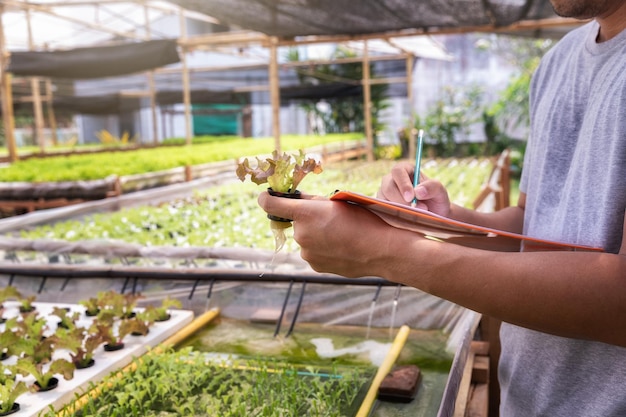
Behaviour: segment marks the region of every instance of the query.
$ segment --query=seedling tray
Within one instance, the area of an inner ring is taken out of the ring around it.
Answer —
[[[49,391],[32,393],[28,392],[18,397],[17,401],[20,405],[20,410],[10,416],[14,417],[25,417],[36,416],[52,407],[58,409],[64,404],[75,398],[76,393],[86,392],[92,383],[96,383],[111,372],[121,368],[128,364],[136,357],[142,356],[145,352],[167,339],[193,320],[194,312],[186,310],[170,310],[171,318],[164,322],[155,322],[146,336],[137,336],[129,335],[124,340],[125,347],[119,351],[108,352],[101,346],[96,350],[94,355],[95,363],[91,368],[75,370],[73,379],[67,381],[59,376],[59,385],[54,389]],[[81,317],[77,323],[78,326],[88,326],[93,319],[85,315],[85,307],[77,304],[49,303],[36,302],[33,303],[40,315],[48,318],[50,329],[55,329],[58,318],[51,315],[54,307],[69,308],[71,313],[76,312],[81,312]],[[18,314],[19,303],[8,301],[4,303],[6,309],[3,317],[9,317]],[[69,352],[60,350],[54,354],[69,360]],[[23,378],[29,385],[35,380],[31,377]],[[5,363],[10,364],[15,362],[16,358],[8,358]],[[135,309],[141,312],[141,307]]]

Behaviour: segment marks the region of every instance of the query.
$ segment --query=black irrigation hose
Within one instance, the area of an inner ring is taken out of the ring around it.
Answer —
[[[291,280],[284,300],[280,315],[277,321],[276,330],[275,328],[274,337],[278,335],[284,315],[290,296],[294,281],[292,280]]]
[[[42,265],[4,264],[0,263],[0,275],[10,275],[9,285],[12,285],[16,277],[61,278],[66,280],[79,279],[125,278],[124,287],[127,287],[132,278],[136,284],[138,279],[192,281],[198,280],[203,281],[213,280],[226,281],[261,282],[303,282],[321,284],[380,286],[395,286],[399,284],[376,277],[348,278],[330,274],[321,274],[308,271],[304,272],[295,270],[289,273],[277,273],[264,270],[258,270],[238,268],[173,268],[117,267],[91,267],[82,265]]]
[[[189,297],[188,295],[188,300],[190,300],[192,299],[196,289],[200,281],[198,278],[194,283],[190,292]]]
[[[307,282],[303,281],[302,287],[300,295],[294,315],[287,333],[285,337],[289,337],[291,334],[293,330],[298,317],[303,300],[305,292]]]

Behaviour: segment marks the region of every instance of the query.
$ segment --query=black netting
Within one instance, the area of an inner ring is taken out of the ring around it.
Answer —
[[[173,0],[170,2],[178,4],[188,9],[205,13],[219,19],[221,23],[276,36],[291,37],[311,35],[358,35],[410,29],[448,28],[460,28],[491,24],[502,26],[524,19],[539,19],[555,16],[548,0],[363,0],[356,2],[351,0]]]

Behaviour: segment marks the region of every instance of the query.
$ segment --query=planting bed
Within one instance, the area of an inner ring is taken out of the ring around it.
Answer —
[[[81,256],[77,252],[115,253],[117,245],[119,255],[112,258],[129,260],[133,256],[124,256],[122,248],[127,248],[127,253],[137,252],[137,246],[163,255],[156,256],[161,264],[169,257],[167,248],[177,248],[169,252],[181,254],[179,259],[195,258],[198,263],[203,256],[202,251],[194,248],[214,248],[247,248],[270,251],[274,249],[274,238],[265,214],[257,205],[257,197],[261,189],[255,184],[236,181],[223,185],[191,187],[187,184],[169,188],[161,196],[153,192],[120,198],[115,198],[110,208],[102,203],[58,211],[58,216],[45,217],[43,213],[34,213],[21,223],[16,219],[0,220],[0,230],[6,238],[0,237],[0,247],[20,247],[12,240],[3,245],[1,240],[11,237],[37,243],[43,253],[51,240],[49,252],[71,254],[81,262]],[[329,196],[336,189],[353,191],[368,195],[375,194],[382,178],[396,162],[382,160],[371,163],[357,162],[345,162],[327,165],[321,174],[307,177],[301,185],[305,193]],[[423,168],[426,175],[439,179],[448,186],[451,200],[463,206],[470,206],[493,167],[490,159],[469,158],[465,159],[436,159],[424,161]],[[40,255],[36,255],[29,249],[6,254],[24,261],[45,262]],[[282,252],[293,253],[298,251],[297,243],[288,238]],[[186,195],[176,192],[178,188],[187,190]],[[75,210],[76,216],[67,215]],[[64,247],[58,243],[69,242]],[[59,263],[65,260],[57,256]],[[237,178],[233,170],[233,181]],[[177,266],[174,260],[170,266]],[[153,248],[163,248],[159,252]]]

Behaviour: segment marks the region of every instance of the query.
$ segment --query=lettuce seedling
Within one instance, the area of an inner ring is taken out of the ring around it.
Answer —
[[[69,380],[73,378],[75,367],[75,365],[63,358],[56,359],[48,363],[44,364],[35,362],[32,357],[22,357],[24,358],[19,358],[15,366],[16,369],[22,376],[26,377],[30,375],[34,377],[37,383],[29,387],[32,392],[50,389],[49,385],[55,374],[61,374],[65,380]]]
[[[0,365],[0,415],[7,415],[11,412],[18,397],[28,391],[28,387],[24,381],[17,381],[11,367]]]
[[[0,307],[4,301],[15,299],[15,300],[23,298],[20,292],[13,286],[7,286],[1,289],[0,290]]]
[[[297,188],[306,175],[310,173],[318,174],[323,171],[321,164],[313,158],[307,158],[303,150],[299,150],[299,155],[294,155],[286,153],[281,154],[275,150],[271,158],[261,159],[256,157],[256,167],[251,166],[248,158],[244,159],[242,163],[238,164],[236,174],[242,182],[249,175],[252,182],[258,185],[268,184],[270,191],[286,197],[295,197],[299,192]],[[271,220],[270,227],[274,235],[275,243],[275,251],[277,252],[283,247],[286,240],[285,229],[291,227],[291,220],[268,216]]]

